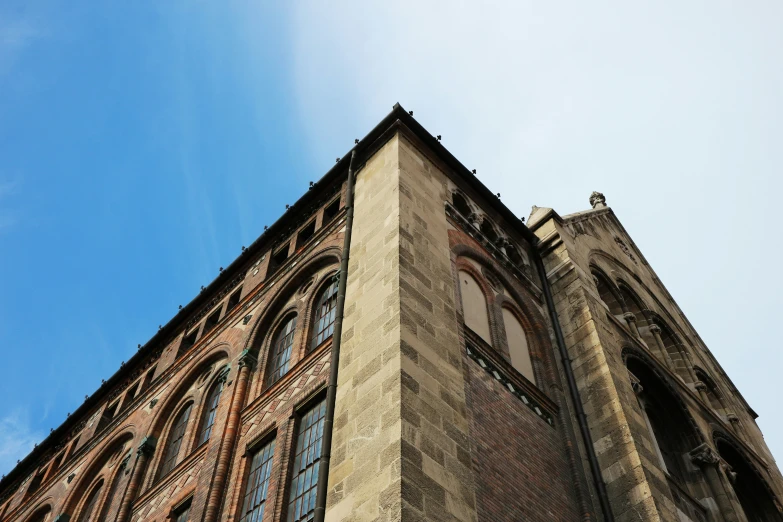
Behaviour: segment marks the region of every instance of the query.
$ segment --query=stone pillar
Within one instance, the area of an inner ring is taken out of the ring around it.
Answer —
[[[702,400],[708,407],[712,406],[709,399],[707,392],[707,385],[703,382],[698,380],[693,383]]]
[[[145,437],[139,446],[136,459],[130,480],[124,495],[116,518],[116,522],[127,522],[129,519],[132,505],[135,500],[149,458],[154,452],[156,445],[156,440],[152,437]]]
[[[636,338],[641,339],[641,336],[636,323],[636,318],[634,314],[630,312],[623,313],[623,317],[632,333]]]
[[[733,488],[722,479],[723,474],[720,470],[721,459],[715,450],[714,450],[705,442],[688,453],[692,462],[702,469],[714,499],[723,518],[728,522],[748,522],[740,508],[739,515],[736,509],[733,501],[734,495]]]
[[[216,522],[225,490],[228,470],[236,441],[241,409],[244,404],[250,374],[257,361],[256,356],[248,350],[244,350],[239,356],[239,372],[236,379],[235,386],[230,405],[229,413],[217,460],[214,478],[209,490],[203,522]]]
[[[649,329],[655,339],[658,349],[660,358],[671,371],[676,374],[676,369],[674,364],[669,355],[661,336],[661,328],[655,324],[651,324]]]
[[[468,216],[468,220],[473,227],[477,230],[480,230],[481,224],[481,217],[478,213],[474,212]]]

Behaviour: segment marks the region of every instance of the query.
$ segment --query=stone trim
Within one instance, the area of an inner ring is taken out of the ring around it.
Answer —
[[[477,347],[479,343],[473,343],[469,341],[466,344],[465,353],[489,374],[504,385],[505,388],[533,411],[539,417],[551,427],[554,428],[554,414],[557,408],[552,405],[543,406],[543,401],[537,400],[529,390],[528,386],[535,386],[531,384],[520,385],[522,377],[511,378],[508,368],[502,369],[486,355],[485,351]]]

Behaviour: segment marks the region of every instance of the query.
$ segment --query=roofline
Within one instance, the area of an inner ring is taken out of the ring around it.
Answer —
[[[186,323],[188,318],[206,304],[215,293],[242,271],[244,265],[257,256],[285,230],[292,218],[318,197],[322,191],[346,175],[352,150],[357,152],[357,165],[362,166],[375,151],[387,141],[395,131],[404,127],[429,148],[472,189],[482,197],[514,229],[524,238],[534,244],[538,242],[537,236],[507,207],[466,167],[453,155],[408,112],[396,102],[391,111],[363,138],[359,140],[317,181],[246,249],[238,256],[186,305],[182,308],[163,326],[124,364],[22,460],[0,481],[0,495],[7,488],[41,456],[103,400],[105,392],[119,384],[133,368],[140,364],[158,348],[162,348]]]

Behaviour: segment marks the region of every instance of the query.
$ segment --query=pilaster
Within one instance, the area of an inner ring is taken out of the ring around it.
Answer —
[[[474,522],[476,517],[466,409],[453,406],[464,402],[464,384],[456,325],[455,292],[450,262],[446,218],[443,203],[446,198],[445,177],[399,133],[374,154],[357,173],[355,192],[355,215],[350,256],[326,517],[327,521],[371,522],[428,520]]]

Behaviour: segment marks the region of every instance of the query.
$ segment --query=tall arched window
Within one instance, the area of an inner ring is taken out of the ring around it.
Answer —
[[[179,451],[183,441],[187,424],[192,408],[193,404],[191,402],[183,408],[173,423],[165,449],[159,477],[163,477],[173,469],[177,462]]]
[[[527,339],[524,329],[517,318],[512,311],[504,307],[502,312],[512,366],[529,380],[535,384],[535,380]]]
[[[273,341],[272,348],[272,356],[270,360],[269,386],[278,381],[281,377],[287,373],[289,366],[293,344],[294,335],[296,324],[296,315],[293,315],[280,327]]]
[[[99,500],[100,495],[103,485],[102,479],[91,491],[80,514],[78,522],[98,522],[99,514],[96,508]]]
[[[323,289],[318,299],[314,312],[313,333],[311,345],[311,349],[315,348],[333,335],[338,288],[338,283],[337,278]]]
[[[492,345],[488,316],[487,302],[483,292],[477,281],[467,271],[459,271],[459,277],[463,311],[465,324],[475,333],[490,345]]]
[[[204,408],[203,416],[201,424],[201,429],[199,435],[197,444],[199,446],[209,440],[219,402],[224,386],[224,378],[219,378],[218,380],[213,386],[207,398]]]
[[[27,522],[45,522],[52,511],[50,506],[46,506],[35,513]],[[9,504],[6,504],[6,508],[7,508]]]

